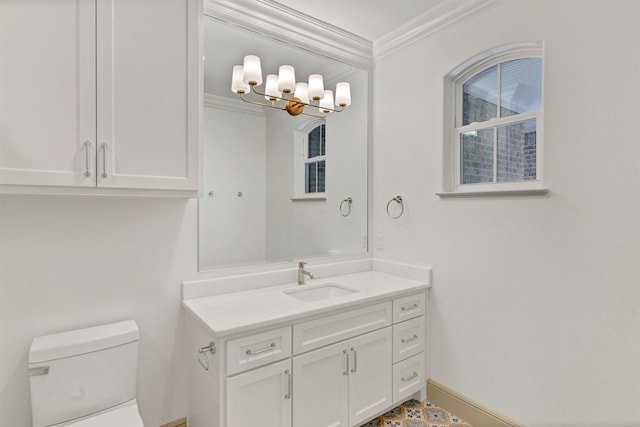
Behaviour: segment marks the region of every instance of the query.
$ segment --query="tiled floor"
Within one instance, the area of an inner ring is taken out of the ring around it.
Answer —
[[[416,400],[409,400],[392,410],[364,425],[361,427],[473,427],[461,419],[441,408],[440,408],[429,402],[420,402]]]

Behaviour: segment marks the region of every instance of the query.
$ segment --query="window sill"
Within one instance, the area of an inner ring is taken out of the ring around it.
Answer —
[[[317,200],[321,200],[323,201],[327,199],[324,193],[319,193],[317,194],[301,195],[293,196],[289,199],[292,201],[302,201]]]
[[[435,195],[446,198],[453,197],[475,197],[498,196],[516,196],[539,195],[545,195],[550,191],[546,188],[537,188],[533,189],[504,190],[473,191],[440,192]]]

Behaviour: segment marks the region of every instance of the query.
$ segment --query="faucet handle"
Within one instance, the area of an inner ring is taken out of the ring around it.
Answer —
[[[298,262],[298,267],[300,268],[304,268],[304,266],[308,263],[301,261]]]

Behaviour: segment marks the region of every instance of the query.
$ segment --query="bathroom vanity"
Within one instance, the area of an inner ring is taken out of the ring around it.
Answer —
[[[189,350],[189,425],[194,427],[207,426],[229,427],[259,425],[264,427],[315,426],[358,426],[410,398],[425,399],[425,319],[427,282],[409,279],[374,271],[368,271],[309,281],[306,285],[291,284],[183,300],[186,310]]]

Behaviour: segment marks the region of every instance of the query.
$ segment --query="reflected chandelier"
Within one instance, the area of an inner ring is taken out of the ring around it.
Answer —
[[[286,111],[293,116],[302,115],[324,118],[331,112],[342,112],[351,102],[350,84],[346,82],[337,83],[335,93],[335,107],[334,109],[334,93],[330,90],[325,90],[322,75],[318,74],[309,75],[308,83],[302,82],[296,83],[294,67],[287,65],[280,66],[278,75],[273,74],[267,75],[265,93],[260,92],[255,88],[263,83],[260,58],[254,55],[246,55],[244,59],[243,65],[237,65],[233,67],[232,83],[232,91],[238,94],[241,100],[248,103]],[[265,97],[270,103],[259,102],[244,97],[249,92]],[[315,114],[305,111],[305,107],[317,108],[322,115]]]

